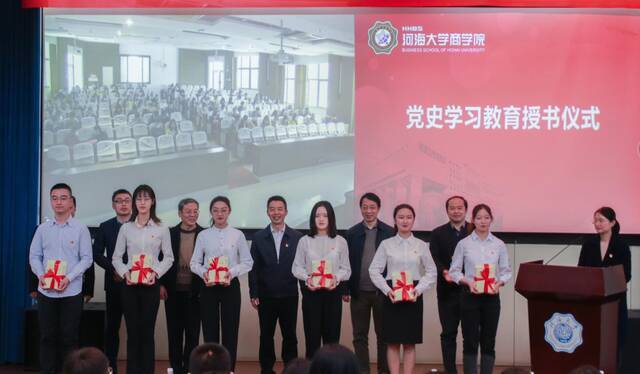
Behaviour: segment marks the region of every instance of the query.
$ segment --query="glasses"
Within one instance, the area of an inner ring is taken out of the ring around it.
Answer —
[[[129,204],[131,203],[131,199],[117,199],[113,201],[113,203],[118,204]]]

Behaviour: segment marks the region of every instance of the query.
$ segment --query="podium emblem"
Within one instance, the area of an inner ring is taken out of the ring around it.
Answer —
[[[557,352],[573,353],[583,342],[582,336],[583,326],[575,318],[572,314],[554,313],[552,317],[545,322],[545,341]]]

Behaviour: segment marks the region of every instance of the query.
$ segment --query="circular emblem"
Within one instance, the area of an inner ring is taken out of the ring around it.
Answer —
[[[552,317],[545,322],[545,339],[556,352],[572,353],[583,343],[582,334],[583,327],[575,318],[572,314],[554,313]]]
[[[374,25],[368,30],[368,45],[371,47],[375,54],[390,54],[397,45],[398,43],[398,37],[397,39],[398,32],[396,28],[394,28],[390,21],[376,21]]]

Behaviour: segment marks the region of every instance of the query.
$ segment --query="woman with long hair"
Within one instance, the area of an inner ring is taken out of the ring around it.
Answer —
[[[627,284],[631,279],[631,255],[629,246],[620,236],[620,224],[617,218],[616,213],[611,207],[602,207],[594,212],[593,219],[594,228],[597,234],[586,240],[582,246],[578,263],[578,266],[599,267],[607,267],[619,265],[623,266],[625,278]],[[622,362],[621,354],[623,351],[628,321],[627,296],[626,292],[619,296],[618,331],[618,339],[617,362],[618,369],[620,369]]]
[[[171,244],[169,229],[162,224],[156,213],[156,197],[152,188],[147,185],[139,185],[133,193],[134,202],[132,212],[131,221],[124,224],[119,231],[112,259],[113,266],[118,274],[125,279],[126,285],[122,291],[124,315],[127,332],[127,373],[142,374],[153,374],[155,369],[155,351],[154,336],[155,326],[160,297],[158,279],[169,270],[174,260]],[[145,257],[150,259],[150,269],[146,267]],[[139,278],[131,277],[134,270],[139,274]],[[134,256],[138,256],[138,261],[134,263]],[[164,256],[160,261],[160,252]]]
[[[322,344],[338,343],[340,336],[342,309],[342,293],[338,286],[341,282],[349,280],[351,272],[349,261],[347,242],[343,237],[337,234],[335,214],[332,205],[327,201],[320,201],[313,206],[310,217],[310,233],[299,240],[292,269],[293,275],[301,281],[303,319],[306,347],[306,357],[310,360]]]

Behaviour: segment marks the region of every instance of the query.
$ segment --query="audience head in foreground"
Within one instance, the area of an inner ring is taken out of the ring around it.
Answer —
[[[109,362],[106,356],[99,349],[92,347],[86,347],[74,351],[69,354],[65,360],[63,367],[63,374],[106,374],[111,373],[111,369],[109,366]]]
[[[314,356],[310,367],[309,374],[360,374],[360,368],[355,354],[347,348],[339,344],[330,344],[324,346],[317,351]]]
[[[222,345],[215,343],[206,343],[198,346],[192,351],[189,362],[189,372],[192,374],[229,374],[231,370],[231,360],[229,352]]]

